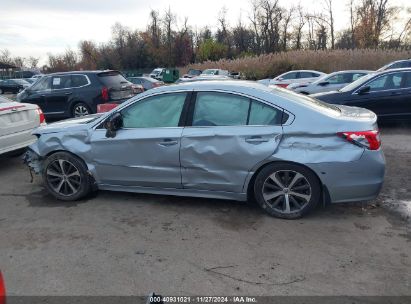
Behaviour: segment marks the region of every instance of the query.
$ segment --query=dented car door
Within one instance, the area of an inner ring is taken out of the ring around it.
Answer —
[[[183,131],[181,143],[181,152],[182,180],[183,188],[188,189],[219,191],[226,191],[239,193],[244,192],[243,186],[247,176],[253,168],[273,154],[277,147],[281,138],[282,132],[281,124],[283,111],[272,106],[245,96],[220,92],[198,92],[187,124]]]
[[[106,129],[96,129],[92,136],[91,143],[92,147],[91,151],[98,183],[105,185],[114,185],[161,188],[181,188],[181,177],[179,153],[181,136],[183,128],[180,124],[180,118],[187,94],[183,93],[171,93],[151,96],[130,105],[120,111],[123,119],[123,127],[117,131],[114,138],[106,138]]]

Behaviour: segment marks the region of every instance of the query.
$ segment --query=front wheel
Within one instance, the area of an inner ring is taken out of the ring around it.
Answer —
[[[288,219],[294,219],[299,218],[314,208],[317,204],[321,197],[321,188],[320,183],[317,177],[311,170],[299,165],[288,163],[269,164],[259,172],[255,180],[254,187],[254,192],[255,198],[261,208],[271,215],[276,217]]]
[[[46,159],[44,163],[43,180],[48,191],[57,199],[67,201],[74,201],[82,198],[91,192],[91,178],[83,161],[71,154],[66,152],[58,152],[53,154]]]

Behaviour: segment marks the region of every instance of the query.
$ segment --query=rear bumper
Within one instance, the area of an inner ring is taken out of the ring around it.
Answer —
[[[365,150],[363,155],[358,161],[335,163],[329,163],[309,164],[308,166],[315,171],[320,178],[323,184],[327,188],[332,203],[338,203],[360,201],[366,201],[375,199],[379,194],[383,184],[385,171],[385,158],[381,149],[377,151]]]
[[[37,139],[34,135],[30,134],[32,133],[32,129],[31,129],[3,136],[0,137],[0,154],[1,154],[21,149],[26,147],[30,145],[36,141]]]

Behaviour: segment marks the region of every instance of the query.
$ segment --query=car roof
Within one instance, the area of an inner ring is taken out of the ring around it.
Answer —
[[[375,74],[378,74],[391,73],[395,72],[408,71],[406,72],[411,71],[411,68],[407,67],[409,68],[401,68],[389,69],[380,71],[376,71]]]
[[[81,71],[74,71],[62,72],[58,72],[47,74],[47,76],[67,75],[74,74],[87,74],[85,75],[92,74],[96,74],[110,72],[117,72],[121,74],[122,73],[117,70],[85,70]]]

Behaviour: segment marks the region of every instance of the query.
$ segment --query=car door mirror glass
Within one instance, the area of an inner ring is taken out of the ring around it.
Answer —
[[[106,132],[106,137],[110,138],[114,138],[115,137],[117,132],[123,125],[123,118],[121,114],[117,112],[112,115],[104,122],[104,126],[107,131]]]
[[[361,88],[356,92],[360,95],[361,95],[369,93],[371,88],[369,87],[371,86],[366,86]]]

